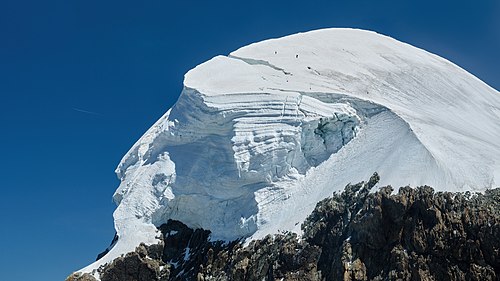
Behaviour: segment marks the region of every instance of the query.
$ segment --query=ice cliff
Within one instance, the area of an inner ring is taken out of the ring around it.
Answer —
[[[192,69],[185,75],[184,88],[176,104],[144,134],[123,158],[116,171],[121,183],[113,197],[118,206],[113,216],[119,240],[106,256],[82,271],[90,271],[122,254],[133,251],[142,242],[151,244],[157,241],[157,227],[171,219],[181,221],[190,227],[211,230],[212,239],[232,240],[243,237],[250,240],[285,230],[299,232],[301,224],[319,201],[331,195],[334,190],[367,178],[375,171],[381,175],[380,185],[406,186],[431,185],[437,189],[450,191],[481,190],[500,185],[500,93],[451,62],[423,50],[373,32],[350,29],[324,29],[251,44],[225,56],[218,56]]]

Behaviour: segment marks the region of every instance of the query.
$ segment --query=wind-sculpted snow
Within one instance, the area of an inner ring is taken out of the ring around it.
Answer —
[[[387,37],[372,32],[348,29],[325,29],[256,43],[242,48],[226,56],[217,56],[185,74],[184,88],[177,103],[146,132],[124,157],[116,171],[121,183],[114,196],[117,207],[114,216],[119,240],[105,257],[84,270],[89,271],[135,248],[140,242],[154,243],[156,227],[171,219],[182,221],[190,227],[211,230],[212,239],[232,240],[240,238],[252,239],[285,230],[298,232],[300,224],[313,209],[316,203],[349,183],[362,181],[376,171],[381,175],[380,185],[430,185],[441,190],[482,190],[500,184],[500,96],[498,92],[455,65],[437,56]]]

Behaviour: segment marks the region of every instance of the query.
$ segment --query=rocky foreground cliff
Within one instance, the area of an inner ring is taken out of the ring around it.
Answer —
[[[251,242],[246,246],[238,240],[228,243],[209,241],[210,232],[202,229],[190,229],[180,222],[171,220],[160,227],[162,234],[161,243],[149,246],[140,245],[135,252],[129,253],[100,268],[97,273],[102,281],[113,281],[194,280],[198,281],[227,280],[430,280],[500,280],[500,189],[491,189],[482,194],[434,192],[433,188],[426,186],[416,188],[402,187],[396,194],[390,186],[381,188],[376,192],[369,192],[379,179],[376,173],[369,181],[346,186],[342,193],[335,193],[330,197],[319,202],[313,212],[302,225],[303,235],[300,239],[296,234],[286,232]],[[89,274],[73,274],[65,281],[92,281],[97,280]]]

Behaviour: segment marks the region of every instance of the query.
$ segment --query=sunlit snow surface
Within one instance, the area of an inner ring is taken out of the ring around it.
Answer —
[[[104,258],[82,270],[90,271],[126,252],[133,251],[140,242],[152,243],[156,241],[156,227],[170,219],[179,220],[194,228],[199,227],[212,231],[212,239],[231,240],[242,237],[253,239],[284,230],[300,231],[300,224],[313,209],[316,203],[346,185],[368,179],[375,170],[381,175],[380,185],[405,186],[430,185],[439,190],[480,190],[500,185],[500,93],[450,62],[430,53],[373,32],[349,29],[324,29],[251,44],[225,56],[217,56],[185,74],[184,88],[176,104],[148,130],[123,158],[116,171],[122,181],[113,198],[118,205],[114,215],[119,241]]]

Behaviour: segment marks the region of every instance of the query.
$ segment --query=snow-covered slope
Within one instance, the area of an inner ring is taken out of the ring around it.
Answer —
[[[156,227],[170,219],[180,220],[191,227],[199,227],[211,230],[213,239],[259,238],[282,230],[299,231],[300,224],[319,201],[349,183],[367,179],[376,170],[381,176],[381,185],[430,185],[439,190],[481,190],[500,184],[500,93],[450,62],[425,51],[372,32],[349,29],[324,29],[261,42],[241,48],[227,56],[217,56],[185,74],[184,88],[175,106],[156,122],[123,158],[116,171],[122,183],[113,197],[118,206],[114,214],[119,241],[104,258],[83,270],[90,271],[126,252],[132,251],[140,242],[155,243]]]

